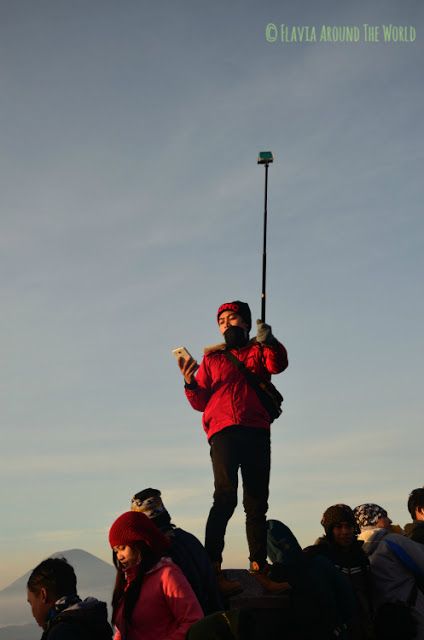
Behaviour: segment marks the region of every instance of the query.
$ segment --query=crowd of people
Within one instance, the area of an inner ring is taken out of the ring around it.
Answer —
[[[48,558],[33,570],[27,583],[27,598],[36,621],[43,629],[42,640],[203,640],[334,640],[424,640],[424,488],[412,490],[407,505],[413,521],[403,529],[394,526],[384,508],[370,502],[353,508],[341,503],[326,508],[321,521],[325,534],[304,550],[288,527],[278,520],[267,520],[270,461],[270,425],[275,416],[269,407],[270,376],[284,371],[288,365],[287,350],[274,336],[270,325],[258,319],[256,337],[250,340],[251,316],[248,304],[237,300],[220,305],[216,318],[224,342],[207,350],[200,365],[190,356],[177,361],[185,382],[185,394],[193,409],[203,412],[203,425],[208,441],[214,479],[213,502],[206,525],[205,546],[190,533],[174,525],[158,489],[147,488],[132,497],[130,510],[120,515],[111,525],[108,536],[116,572],[109,625],[106,604],[93,598],[79,599],[75,573],[65,558]],[[285,603],[274,629],[263,629],[254,607],[236,608],[233,597],[243,591],[243,585],[222,570],[226,528],[237,504],[238,470],[242,479],[247,541],[249,549],[249,573],[267,596]]]
[[[117,573],[112,599],[111,626],[108,621],[106,604],[91,597],[82,600],[78,597],[76,577],[73,569],[64,558],[50,558],[40,563],[31,573],[27,586],[28,600],[35,620],[44,630],[42,640],[177,640],[256,640],[266,638],[250,607],[239,610],[231,606],[231,596],[220,591],[216,573],[204,547],[194,535],[174,525],[158,489],[148,488],[133,496],[130,510],[118,517],[109,530],[109,540]],[[291,640],[329,640],[334,638],[358,640],[411,640],[424,638],[424,487],[412,490],[407,503],[412,521],[402,528],[392,523],[385,509],[374,503],[361,504],[353,509],[344,504],[333,505],[325,510],[321,522],[325,534],[303,550],[291,530],[280,521],[267,520],[267,561],[269,579],[280,585],[280,593],[285,603],[283,615],[273,637]],[[265,595],[271,592],[263,585]]]

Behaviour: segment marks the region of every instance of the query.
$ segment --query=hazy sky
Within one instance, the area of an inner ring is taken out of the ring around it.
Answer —
[[[320,515],[328,504],[374,501],[386,507],[395,522],[407,522],[406,499],[410,489],[423,485],[423,196],[424,21],[422,0],[349,1],[203,0],[2,0],[0,4],[1,232],[1,465],[0,589],[52,552],[78,546],[109,560],[107,531],[115,517],[128,508],[131,495],[148,486],[159,488],[175,522],[202,538],[212,492],[212,473],[200,415],[189,407],[171,349],[183,344],[199,359],[204,346],[219,340],[215,317],[218,304],[236,298],[249,301],[255,318],[260,309],[264,170],[256,165],[257,151],[271,149],[276,159],[269,172],[267,319],[289,351],[290,367],[274,381],[285,396],[284,416],[273,425],[273,461],[269,515],[287,523],[305,546],[321,534]],[[229,528],[224,566],[248,566],[241,504]],[[358,42],[320,42],[321,25],[358,27]],[[315,27],[316,42],[288,42],[281,24],[298,27]],[[410,42],[384,42],[383,25],[403,25]],[[380,27],[377,42],[366,42],[364,24]],[[265,41],[268,23],[277,24],[277,42]]]

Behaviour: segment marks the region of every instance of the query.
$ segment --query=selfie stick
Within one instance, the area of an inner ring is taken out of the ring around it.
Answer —
[[[272,152],[268,151],[260,152],[258,158],[257,163],[260,164],[265,165],[265,182],[264,205],[264,215],[263,238],[263,249],[262,272],[262,282],[261,305],[261,318],[262,322],[265,322],[266,285],[266,248],[267,226],[267,202],[268,180],[268,167],[273,161],[273,157]]]

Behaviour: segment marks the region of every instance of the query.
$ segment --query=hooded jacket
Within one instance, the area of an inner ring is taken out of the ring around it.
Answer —
[[[107,608],[105,603],[100,601],[95,598],[89,597],[82,601],[78,598],[76,602],[57,611],[53,610],[52,616],[48,622],[41,640],[112,640],[112,629],[107,620]]]
[[[424,546],[404,536],[396,534],[389,534],[381,541],[376,550],[370,557],[371,570],[374,586],[374,599],[376,608],[387,602],[404,602],[410,605],[418,626],[416,638],[422,640],[424,635]]]
[[[190,584],[206,616],[207,615],[224,609],[218,588],[217,579],[209,557],[204,547],[198,539],[191,533],[177,527],[170,527],[166,533],[169,537],[171,541],[171,546],[169,551],[169,555],[172,559],[180,568]]]
[[[280,582],[287,581],[293,589],[290,594],[291,604],[289,615],[292,619],[292,624],[299,632],[302,640],[328,640],[332,638],[345,639],[348,625],[353,615],[355,605],[353,592],[349,584],[330,560],[322,554],[304,553],[291,529],[278,520],[267,520],[267,544],[268,558],[272,563],[269,575],[271,579]]]
[[[411,523],[406,524],[404,528],[406,536],[416,542],[423,544],[424,542],[424,520],[415,520]]]
[[[203,612],[187,580],[179,567],[168,558],[162,558],[153,568],[144,575],[139,595],[132,614],[130,624],[126,625],[123,613],[123,601],[119,606],[116,617],[116,632],[113,640],[184,640],[187,632],[192,624],[203,617]],[[137,576],[138,566],[126,572],[126,589]]]
[[[308,547],[304,550],[308,557],[320,555],[326,556],[344,576],[351,587],[356,604],[356,610],[351,621],[350,637],[354,640],[373,638],[372,627],[372,587],[369,561],[362,548],[362,542],[354,540],[349,548],[345,549],[337,545],[326,535],[319,539],[313,546]]]
[[[207,350],[197,372],[195,383],[185,386],[185,392],[188,400],[194,409],[203,412],[203,427],[208,440],[215,434],[229,426],[243,426],[270,430],[270,419],[268,414],[253,388],[248,382],[244,374],[225,356],[226,344],[221,344]],[[285,370],[288,365],[287,353],[285,347],[276,340],[272,345],[259,343],[254,338],[243,348],[231,349],[231,353],[236,357],[249,369],[263,379],[269,380],[272,374],[277,374]]]

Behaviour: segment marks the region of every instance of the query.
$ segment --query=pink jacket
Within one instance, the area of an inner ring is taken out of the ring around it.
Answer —
[[[169,558],[163,558],[144,576],[139,596],[132,614],[131,623],[125,631],[125,622],[123,618],[123,604],[119,607],[116,618],[116,631],[113,640],[184,640],[187,632],[191,625],[203,617],[203,612],[186,578],[178,566]],[[135,578],[135,574],[127,575],[128,585]]]
[[[228,360],[223,351],[225,345],[219,345],[206,353],[196,375],[196,384],[185,388],[186,395],[192,407],[197,410],[203,412],[203,426],[208,439],[216,433],[229,426],[238,425],[266,429],[270,429],[270,422],[269,415],[243,373],[237,369],[236,365]],[[233,349],[232,353],[249,369],[264,379],[270,379],[271,374],[277,374],[286,369],[288,365],[287,353],[285,347],[277,341],[272,345],[262,345],[253,339],[245,347],[238,349]]]

